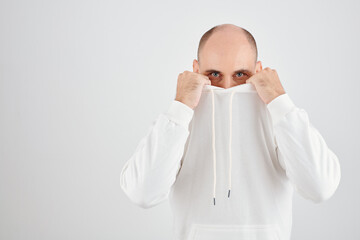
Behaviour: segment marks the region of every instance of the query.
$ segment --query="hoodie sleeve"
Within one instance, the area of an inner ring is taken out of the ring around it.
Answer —
[[[315,203],[319,203],[328,199],[334,194],[339,184],[341,176],[340,164],[338,158],[333,151],[329,149],[324,139],[316,128],[309,122],[309,118],[307,112],[303,109],[297,107],[286,93],[277,97],[266,105],[271,115],[274,132],[277,156],[280,164],[285,171],[288,178],[298,193],[305,198],[310,200]]]
[[[120,186],[131,201],[142,208],[151,208],[166,200],[172,186],[176,179],[177,174],[181,166],[181,159],[184,151],[184,147],[189,134],[188,126],[193,116],[194,110],[185,104],[177,100],[173,100],[168,109],[154,120],[147,133],[141,140],[132,156],[127,161],[123,167],[120,176]]]

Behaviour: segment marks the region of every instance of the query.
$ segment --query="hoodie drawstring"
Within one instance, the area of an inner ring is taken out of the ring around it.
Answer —
[[[212,97],[212,140],[213,158],[213,163],[214,175],[213,192],[213,197],[214,205],[215,205],[216,187],[216,160],[215,143],[215,110],[214,97],[214,93],[213,89],[211,89]]]
[[[213,89],[211,89],[212,97],[212,139],[213,159],[214,178],[213,195],[213,200],[215,206],[216,188],[216,160],[215,139],[215,108],[214,97],[214,93]],[[229,107],[229,182],[228,189],[229,187],[228,194],[228,199],[230,196],[231,186],[231,182],[232,162],[232,103],[233,95],[236,91],[232,91],[230,98]]]

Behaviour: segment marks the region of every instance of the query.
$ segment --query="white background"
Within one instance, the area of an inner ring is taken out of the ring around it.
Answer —
[[[119,172],[155,118],[169,107],[175,97],[178,74],[186,70],[191,71],[200,36],[213,26],[224,23],[231,23],[245,28],[254,35],[263,67],[275,68],[286,91],[297,106],[306,110],[312,123],[319,131],[340,160],[342,176],[338,190],[332,198],[320,204],[312,203],[294,194],[292,240],[329,239],[360,239],[359,220],[360,212],[359,135],[360,109],[359,78],[360,8],[359,1],[186,1],[116,1],[66,0],[52,1],[0,0],[0,239],[170,239],[172,232],[172,215],[167,201],[151,209],[143,209],[131,203],[119,186]]]

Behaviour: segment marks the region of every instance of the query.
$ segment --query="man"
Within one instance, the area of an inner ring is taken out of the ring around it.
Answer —
[[[292,219],[292,194],[294,189],[303,197],[317,203],[327,200],[333,195],[339,184],[341,176],[338,158],[327,146],[323,138],[310,122],[306,112],[296,106],[284,90],[275,69],[265,68],[263,71],[261,62],[257,60],[257,49],[255,40],[247,30],[231,24],[221,24],[207,31],[200,40],[198,51],[198,60],[193,61],[193,72],[185,71],[178,76],[176,97],[166,112],[159,115],[145,137],[140,142],[134,154],[126,163],[121,172],[120,183],[123,190],[133,202],[144,208],[153,207],[169,198],[174,214],[174,236],[176,240],[189,239],[290,239]],[[215,195],[220,190],[220,198]]]

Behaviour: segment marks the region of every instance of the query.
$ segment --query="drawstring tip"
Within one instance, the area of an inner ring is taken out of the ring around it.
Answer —
[[[230,196],[230,190],[229,188],[228,195],[228,199]]]
[[[215,206],[215,196],[213,199],[213,200]]]

